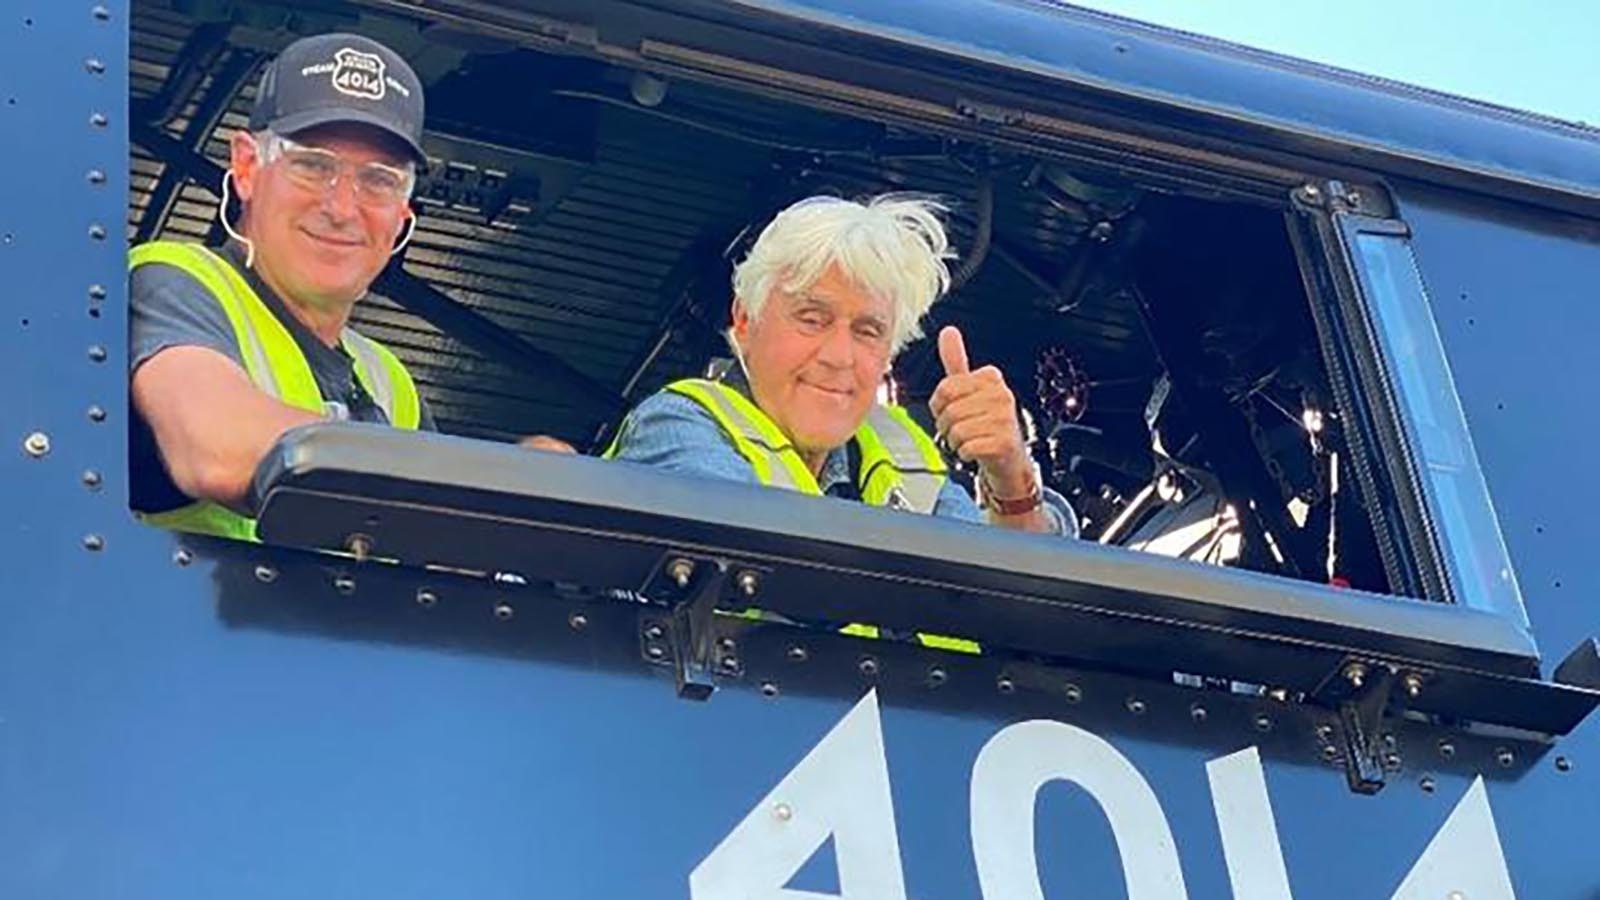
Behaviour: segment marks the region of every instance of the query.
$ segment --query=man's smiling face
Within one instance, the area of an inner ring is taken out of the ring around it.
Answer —
[[[264,280],[289,301],[320,308],[344,306],[362,297],[386,263],[410,210],[403,197],[397,202],[376,202],[358,191],[354,172],[370,162],[397,168],[407,165],[403,150],[376,130],[360,125],[333,124],[305,130],[294,135],[295,143],[335,153],[343,165],[333,188],[313,188],[295,179],[288,157],[268,162],[261,157],[265,148],[235,149],[235,164],[241,198],[247,205],[247,232],[256,249],[257,268]]]
[[[887,298],[872,296],[832,265],[811,286],[791,291],[774,288],[758,320],[750,318],[742,303],[734,302],[733,334],[742,352],[753,398],[758,405],[788,436],[814,469],[829,451],[846,443],[866,417],[889,366],[893,327],[893,305]]]

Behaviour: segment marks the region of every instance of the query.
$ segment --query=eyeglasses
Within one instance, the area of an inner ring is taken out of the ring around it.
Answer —
[[[302,145],[280,135],[269,134],[263,153],[264,162],[269,164],[282,160],[285,164],[285,172],[293,183],[310,191],[325,193],[332,190],[347,171],[353,171],[354,194],[358,202],[371,207],[388,207],[406,203],[415,184],[415,171],[408,167],[404,169],[376,162],[357,164],[348,162],[337,153],[326,149]]]

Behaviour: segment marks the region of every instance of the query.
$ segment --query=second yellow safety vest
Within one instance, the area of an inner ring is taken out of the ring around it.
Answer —
[[[197,244],[161,240],[139,246],[130,253],[130,271],[142,265],[157,263],[174,266],[198,280],[224,311],[232,327],[248,375],[260,390],[288,405],[323,415],[326,405],[310,367],[291,334],[233,265],[212,250]],[[420,421],[420,400],[415,382],[395,355],[380,344],[346,327],[340,343],[353,360],[356,379],[397,428],[416,429]],[[141,516],[143,520],[158,527],[256,541],[255,521],[212,502],[197,502],[171,511]]]

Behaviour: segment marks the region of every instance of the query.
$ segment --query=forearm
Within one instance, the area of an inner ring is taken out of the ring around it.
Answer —
[[[155,356],[135,373],[132,388],[134,406],[150,425],[164,464],[178,489],[195,500],[209,500],[243,512],[255,470],[272,445],[289,429],[321,420],[318,414],[288,406],[255,388],[241,370],[230,361],[202,348],[178,347]]]

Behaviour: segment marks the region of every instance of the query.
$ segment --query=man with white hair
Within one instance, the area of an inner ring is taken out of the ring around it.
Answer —
[[[929,199],[885,194],[864,203],[829,197],[808,198],[782,211],[765,229],[733,276],[732,326],[727,333],[739,365],[714,368],[713,378],[679,380],[641,403],[626,420],[607,455],[679,472],[765,485],[1032,532],[1077,536],[1076,518],[1065,500],[1045,487],[1025,443],[1014,397],[997,367],[970,368],[960,330],[946,326],[939,335],[939,351],[946,373],[929,401],[939,435],[955,456],[978,465],[981,507],[947,476],[947,466],[936,444],[901,408],[877,402],[893,358],[905,345],[921,336],[919,320],[951,283],[946,261],[954,257],[937,214],[943,209]]]

